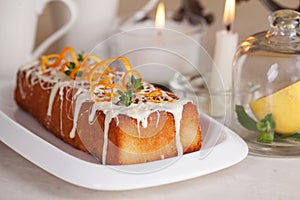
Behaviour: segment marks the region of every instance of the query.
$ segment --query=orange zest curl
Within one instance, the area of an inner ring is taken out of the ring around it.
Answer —
[[[93,84],[95,78],[99,77],[104,76],[105,73],[108,72],[112,72],[112,70],[108,64],[111,63],[106,60],[104,60],[98,63],[93,67],[91,69],[88,73],[89,74],[88,76],[88,80],[91,85]],[[102,69],[100,73],[98,72],[100,68],[101,69]]]
[[[143,96],[149,97],[147,98],[152,102],[156,103],[165,102],[173,102],[176,97],[175,95],[171,95],[167,93],[167,96],[170,98],[164,97],[163,98],[163,93],[161,89],[157,89],[147,94],[140,94]]]
[[[61,72],[65,73],[63,72],[65,72],[68,65],[70,64],[69,61],[65,62],[61,67]]]
[[[59,66],[63,59],[65,59],[66,56],[68,52],[70,53],[72,60],[76,65],[79,65],[79,63],[77,59],[77,56],[73,48],[69,46],[67,47],[65,47],[62,51],[60,55],[57,60],[53,63],[48,65],[50,67],[55,67]]]
[[[86,56],[85,56],[81,64],[81,67],[84,68],[85,68],[87,64],[89,61],[90,60],[94,60],[95,62],[96,63],[102,62],[101,61],[101,59],[95,55],[94,54],[90,54]]]
[[[114,57],[116,58],[111,58],[101,61],[100,61],[92,66],[91,67],[88,73],[84,74],[83,73],[83,78],[87,80],[91,86],[92,87],[91,92],[92,97],[95,102],[104,101],[110,101],[115,95],[119,95],[113,90],[118,87],[121,91],[125,91],[126,89],[126,84],[121,85],[115,84],[113,84],[113,82],[111,78],[108,74],[112,73],[113,71],[111,67],[110,66],[113,62],[118,61],[122,61],[122,62],[127,72],[132,71],[130,72],[136,71],[131,69],[131,67],[130,63],[127,58],[123,57]],[[96,87],[100,87],[104,88],[103,91],[104,97],[99,98],[95,93],[95,91]],[[98,59],[93,56],[89,57],[97,61],[97,60]],[[136,74],[141,77],[141,75],[137,72],[133,72]],[[86,60],[84,60],[82,65],[85,65]],[[108,89],[112,90],[108,93],[107,91]]]
[[[102,60],[93,54],[90,54],[84,57],[83,60],[78,61],[80,60],[77,56],[77,55],[72,47],[69,46],[64,48],[60,54],[51,54],[46,56],[42,56],[41,59],[41,71],[44,73],[46,71],[46,67],[53,67],[53,68],[61,66],[61,67],[60,71],[64,73],[68,71],[68,75],[69,75],[71,79],[75,79],[79,72],[81,73],[79,74],[86,75],[83,77],[87,77],[86,72],[90,70],[90,66],[94,66],[95,63],[91,64],[89,63],[92,61],[96,62],[100,62]],[[69,68],[69,67],[71,63],[72,63],[76,64],[74,68]],[[70,59],[67,58],[67,55],[70,55]],[[89,64],[89,67],[85,65]],[[52,60],[55,59],[54,61]]]
[[[92,68],[91,69],[89,73],[89,77],[88,79],[91,84],[93,77],[93,76],[97,70],[98,72],[100,68],[101,70],[102,68],[102,73],[108,72],[112,72],[112,70],[110,66],[112,63],[118,60],[122,61],[127,71],[131,70],[131,66],[127,58],[123,57],[117,57],[113,58],[110,58],[102,61],[98,63]]]
[[[52,54],[41,57],[41,71],[44,73],[47,67],[55,68],[60,66],[60,71],[68,76],[72,79],[76,79],[76,76],[81,76],[81,78],[89,82],[91,95],[92,99],[96,102],[104,102],[111,101],[114,97],[119,96],[121,102],[127,106],[131,104],[133,100],[132,94],[145,97],[151,101],[157,103],[165,101],[174,101],[173,97],[167,94],[168,98],[163,95],[163,91],[157,88],[146,94],[138,92],[143,89],[143,79],[140,73],[132,68],[128,59],[124,57],[116,57],[107,59],[102,61],[100,58],[93,54],[88,55],[83,57],[82,53],[77,56],[72,47],[69,46],[64,48],[60,54]],[[121,78],[120,83],[115,83],[113,77],[117,75],[112,68],[112,64],[117,61],[121,61],[126,71]],[[127,100],[130,100],[129,104]]]
[[[117,57],[109,58],[101,62],[103,64],[101,65],[109,66],[107,65],[111,64],[116,61],[122,61],[123,64],[126,70],[128,71],[132,69],[129,61],[127,58],[120,56],[121,57]]]
[[[79,71],[80,67],[77,67],[73,70],[72,71],[70,75],[70,78],[74,80],[75,80],[76,76]]]
[[[160,89],[155,89],[157,90],[152,90],[154,91],[150,92],[148,96],[151,101],[156,103],[160,103],[162,101],[160,97],[161,97],[163,93],[162,92]]]
[[[57,58],[57,60],[60,56],[60,54],[49,54],[51,55],[43,56],[41,58],[41,69],[43,73],[45,72],[45,68],[46,66],[48,67],[52,67],[53,63],[49,63],[49,60],[55,58]],[[68,60],[65,58],[63,59],[67,62]]]

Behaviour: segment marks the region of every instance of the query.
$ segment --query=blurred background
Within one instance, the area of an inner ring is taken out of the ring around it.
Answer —
[[[73,46],[76,51],[81,52],[90,53],[93,48],[104,40],[107,45],[102,45],[105,55],[99,54],[99,56],[103,58],[122,55],[120,51],[124,45],[124,49],[133,49],[131,45],[135,45],[138,43],[135,39],[140,39],[141,45],[148,43],[152,47],[157,39],[157,33],[152,40],[148,38],[148,33],[144,33],[130,41],[128,38],[117,41],[113,44],[108,44],[108,37],[115,36],[125,29],[121,24],[125,19],[131,30],[135,29],[137,24],[142,25],[151,24],[154,28],[154,22],[156,7],[159,1],[164,2],[167,14],[173,11],[177,14],[177,20],[171,17],[166,20],[165,28],[169,29],[176,30],[189,36],[201,44],[206,52],[198,53],[191,48],[183,39],[175,40],[176,36],[168,37],[168,46],[169,49],[173,50],[186,58],[194,56],[188,60],[201,60],[202,64],[208,67],[209,65],[203,62],[202,55],[209,58],[213,58],[216,50],[224,57],[230,57],[224,54],[224,52],[234,51],[236,46],[229,48],[227,44],[239,44],[249,35],[269,29],[268,17],[271,13],[271,9],[267,8],[266,3],[278,4],[282,6],[299,10],[299,0],[230,0],[233,4],[236,1],[234,21],[229,23],[231,31],[229,35],[238,35],[233,42],[228,42],[226,38],[221,41],[227,41],[224,50],[220,48],[216,48],[216,35],[227,28],[223,23],[225,0],[59,0],[55,1],[49,0],[38,1],[34,0],[23,1],[17,0],[2,0],[0,3],[1,26],[2,28],[0,34],[2,56],[0,62],[3,67],[0,68],[1,79],[12,79],[20,65],[39,58],[41,54],[55,53],[60,52],[66,46]],[[146,13],[152,18],[149,20],[131,20],[135,23],[128,23],[128,17],[137,16],[133,14],[142,10],[147,6],[151,8]],[[206,23],[201,23],[201,29],[195,34],[191,34],[191,30],[196,27],[195,23],[191,23],[191,17],[186,13],[191,12],[195,17],[204,16]],[[182,65],[176,61],[178,66]],[[205,55],[207,51],[209,56]]]
[[[242,0],[237,3],[235,19],[231,29],[239,34],[239,42],[245,39],[248,35],[268,29],[268,16],[271,12],[258,0]],[[211,13],[214,17],[212,24],[208,25],[205,35],[205,39],[202,44],[211,56],[213,53],[215,41],[215,32],[225,28],[222,22],[225,0],[199,0],[204,8],[204,13]],[[47,7],[45,11],[39,19],[36,42],[36,46],[44,39],[53,32],[59,24],[53,18],[56,14],[57,2],[52,2]],[[110,9],[107,7],[106,11],[108,15],[115,14],[115,23],[110,25],[117,27],[118,21],[143,7],[148,1],[146,0],[120,0],[116,2],[116,9]],[[179,8],[181,0],[162,0],[165,4],[167,10],[175,10]],[[299,1],[297,0],[285,0],[283,1],[277,1],[285,6],[294,7],[298,5]],[[47,52],[57,51],[59,47],[57,44],[61,41],[58,41],[49,48]],[[98,3],[94,6],[102,6]],[[89,1],[77,0],[83,2],[87,2]],[[92,31],[92,29],[88,29],[85,31]],[[102,36],[104,40],[107,36]],[[106,2],[102,0],[98,2]],[[81,11],[79,7],[79,14]],[[78,35],[79,39],[80,35]]]

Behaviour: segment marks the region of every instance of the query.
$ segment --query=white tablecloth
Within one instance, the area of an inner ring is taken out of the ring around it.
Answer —
[[[64,181],[46,172],[25,159],[9,148],[4,144],[0,142],[0,175],[1,179],[0,195],[0,199],[7,199],[11,200],[16,199],[44,200],[69,199],[98,199],[128,199],[132,200],[137,199],[200,199],[213,200],[218,199],[227,200],[241,199],[258,200],[300,199],[300,193],[299,186],[300,176],[299,170],[300,166],[300,158],[274,158],[258,157],[249,155],[241,162],[231,167],[218,172],[182,182],[156,187],[138,190],[109,192],[105,191],[96,191],[75,186]]]

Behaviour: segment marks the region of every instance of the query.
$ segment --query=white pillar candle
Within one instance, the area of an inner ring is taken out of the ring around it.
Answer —
[[[235,0],[226,0],[223,20],[227,30],[221,30],[216,33],[216,40],[214,56],[214,65],[212,68],[210,84],[211,100],[211,116],[216,117],[221,117],[225,115],[228,106],[230,106],[230,100],[226,94],[231,93],[232,83],[232,65],[235,52],[237,47],[238,41],[238,34],[231,31],[230,28],[234,18],[235,4]]]
[[[221,30],[216,33],[216,42],[214,54],[214,63],[215,65],[212,70],[211,84],[211,88],[214,90],[218,90],[223,89],[226,91],[230,91],[232,86],[232,64],[238,41],[238,34],[230,31],[225,30]]]

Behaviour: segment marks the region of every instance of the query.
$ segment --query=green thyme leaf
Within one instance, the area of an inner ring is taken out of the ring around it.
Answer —
[[[127,91],[125,92],[119,90],[117,91],[120,96],[119,95],[119,100],[117,104],[121,103],[127,106],[130,106],[133,102],[134,101],[133,94],[134,93],[140,90],[144,89],[141,78],[136,79],[133,74],[132,76],[131,74],[130,80],[126,85],[126,87]]]
[[[66,70],[65,73],[67,76],[70,76],[71,72],[71,70]]]
[[[244,109],[244,107],[240,105],[236,105],[235,110],[237,114],[237,118],[240,124],[245,128],[252,131],[258,131],[256,123],[256,121],[249,116]]]
[[[85,54],[83,50],[82,52],[78,54],[77,59],[80,63],[81,62],[84,60],[84,54]]]
[[[119,102],[116,104],[122,103],[126,105],[124,106],[130,106],[133,101],[133,99],[132,92],[129,90],[125,92],[125,93],[119,90],[117,91],[120,96],[119,97]]]
[[[67,65],[68,68],[72,70],[73,69],[75,69],[76,65],[74,62],[70,62],[69,65]]]
[[[136,79],[133,75],[130,77],[130,81],[127,85],[127,89],[132,91],[136,91],[144,89],[144,88],[142,84],[142,79],[140,78]]]

